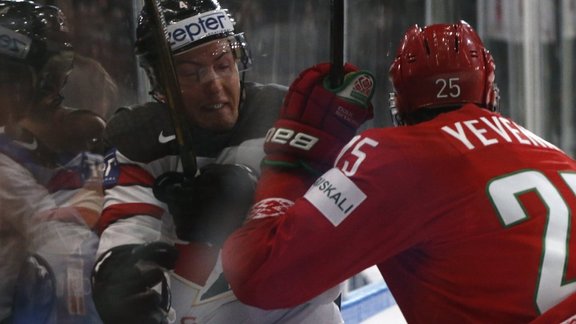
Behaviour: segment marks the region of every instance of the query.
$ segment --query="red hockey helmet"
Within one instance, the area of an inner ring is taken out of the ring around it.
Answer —
[[[425,109],[456,107],[466,103],[474,103],[491,110],[495,110],[497,105],[498,91],[494,83],[494,74],[495,66],[492,56],[485,48],[481,40],[471,26],[464,21],[454,24],[436,24],[421,28],[417,25],[412,26],[405,34],[389,71],[389,75],[394,87],[394,93],[391,98],[391,108],[395,123],[412,123],[410,116]]]

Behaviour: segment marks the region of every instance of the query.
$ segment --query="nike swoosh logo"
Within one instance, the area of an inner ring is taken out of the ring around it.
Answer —
[[[175,139],[176,137],[175,135],[165,136],[162,131],[159,135],[158,140],[161,144],[167,143]]]
[[[32,151],[37,149],[38,148],[38,144],[36,140],[34,138],[32,143],[28,143],[19,141],[13,141],[16,143],[20,146],[24,148]]]

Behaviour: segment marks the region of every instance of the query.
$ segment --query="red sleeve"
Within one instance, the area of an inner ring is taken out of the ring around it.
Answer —
[[[341,164],[316,179],[306,181],[293,175],[279,173],[271,175],[264,174],[259,184],[256,203],[251,214],[252,218],[245,226],[233,233],[225,243],[223,250],[223,260],[224,272],[238,298],[245,303],[267,309],[292,307],[305,302],[370,266],[377,264],[414,244],[419,238],[415,233],[426,236],[427,221],[417,222],[412,219],[422,214],[421,210],[399,209],[397,205],[417,207],[412,198],[397,193],[409,192],[414,181],[405,181],[408,176],[419,179],[421,175],[411,172],[411,166],[403,159],[401,154],[389,154],[389,149],[379,149],[385,144],[381,141],[377,151],[375,141],[368,138],[360,138],[356,143],[363,146],[363,152],[370,157],[365,158],[355,150],[350,149],[340,158]],[[310,186],[302,190],[307,181]]]
[[[254,201],[257,202],[269,198],[281,198],[293,201],[302,196],[317,177],[301,169],[287,169],[268,167],[263,169],[262,174],[259,180]]]
[[[348,205],[352,203],[351,195],[347,195],[343,184],[339,189],[331,189],[326,182],[346,178],[338,169],[333,169],[325,175],[315,180],[281,173],[263,174],[257,194],[257,201],[251,213],[252,218],[245,226],[233,233],[225,243],[222,257],[225,275],[238,298],[245,303],[266,309],[288,308],[304,303],[371,265],[375,264],[379,256],[374,255],[366,256],[360,260],[360,251],[377,251],[368,247],[379,244],[383,236],[374,235],[372,240],[361,240],[370,229],[369,225],[362,231],[357,224],[365,221],[360,208],[353,214],[356,220],[340,224],[329,216],[329,211],[322,210],[321,204],[331,204],[332,208],[351,211]],[[324,196],[316,199],[319,203],[313,205],[314,198],[311,191]],[[293,198],[303,196],[307,198],[299,198],[291,202]],[[341,196],[336,190],[343,190]]]
[[[259,181],[255,197],[256,203],[249,216],[251,220],[242,228],[231,235],[224,245],[222,259],[226,277],[239,299],[247,303],[266,309],[281,308],[293,306],[300,304],[310,298],[301,299],[305,294],[298,293],[292,296],[274,293],[281,291],[292,295],[294,291],[286,287],[277,289],[273,282],[275,275],[271,278],[263,276],[252,276],[266,271],[264,265],[269,265],[267,261],[275,248],[278,228],[287,217],[282,217],[295,200],[302,196],[313,182],[315,178],[305,171],[274,168],[265,168]],[[271,294],[283,303],[278,304],[267,297]],[[272,267],[283,266],[275,262]],[[256,286],[263,289],[254,289]],[[297,275],[298,271],[291,273]]]

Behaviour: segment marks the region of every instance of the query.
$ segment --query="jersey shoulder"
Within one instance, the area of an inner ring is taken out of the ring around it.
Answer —
[[[288,87],[278,84],[272,83],[264,84],[249,82],[245,83],[245,90],[244,103],[242,107],[245,111],[246,114],[258,113],[258,114],[272,117],[275,119],[278,117],[281,106],[288,91]]]
[[[106,127],[104,135],[108,145],[114,148],[131,160],[142,163],[147,163],[169,155],[177,154],[178,149],[174,130],[167,107],[159,103],[151,102],[146,104],[123,107],[116,110],[109,120]]]
[[[253,82],[245,82],[245,88],[246,94],[248,98],[252,98],[252,101],[261,100],[265,101],[272,100],[283,100],[283,98],[286,94],[288,90],[287,86],[275,83],[267,83],[265,84]]]
[[[235,128],[235,141],[239,143],[245,140],[264,137],[268,130],[274,123],[278,119],[280,110],[285,96],[288,90],[286,86],[272,83],[268,84],[250,83],[245,83],[245,94],[241,108],[238,123]]]

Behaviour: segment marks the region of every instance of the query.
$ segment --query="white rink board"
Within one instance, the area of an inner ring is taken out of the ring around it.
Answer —
[[[354,291],[347,295],[342,304],[342,315],[346,324],[374,324],[379,323],[402,324],[406,322],[387,286],[384,282],[374,282]]]

